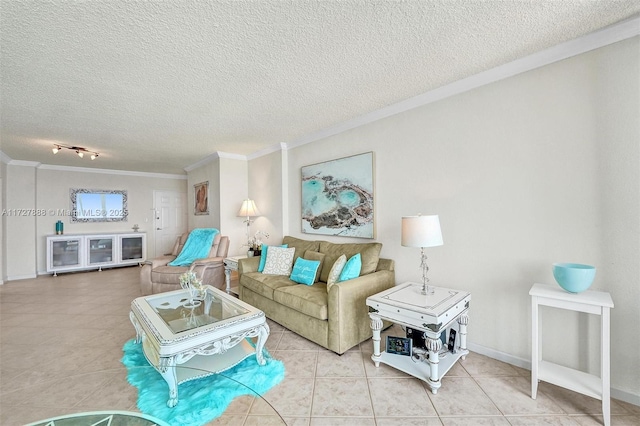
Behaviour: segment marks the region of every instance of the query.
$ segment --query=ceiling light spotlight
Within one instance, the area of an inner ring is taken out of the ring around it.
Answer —
[[[85,153],[91,156],[91,160],[96,159],[99,155],[99,153],[91,151],[83,147],[77,146],[68,146],[59,144],[55,144],[52,150],[53,154],[57,154],[62,148],[67,149],[73,151],[81,158],[83,158]]]

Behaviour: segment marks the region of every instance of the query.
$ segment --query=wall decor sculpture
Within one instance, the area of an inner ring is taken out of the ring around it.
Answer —
[[[301,168],[302,190],[302,233],[367,238],[374,238],[375,231],[374,220],[374,157],[373,152],[361,154],[306,166]]]
[[[196,215],[209,215],[208,194],[208,189],[209,183],[206,181],[194,185],[194,198],[195,202],[194,213]]]

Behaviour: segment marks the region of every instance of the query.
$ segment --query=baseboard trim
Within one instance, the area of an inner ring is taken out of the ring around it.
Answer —
[[[11,276],[7,276],[7,281],[19,280],[28,279],[33,279],[37,277],[37,275],[35,274],[30,274],[28,275],[21,275]]]
[[[515,366],[529,370],[531,370],[531,360],[525,359],[490,348],[469,342],[466,347],[471,351]],[[638,395],[612,387],[611,390],[611,397],[618,400],[623,401],[640,407],[640,395]]]

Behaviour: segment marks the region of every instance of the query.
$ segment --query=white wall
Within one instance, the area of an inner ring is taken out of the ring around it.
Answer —
[[[253,233],[259,230],[269,234],[269,238],[262,240],[267,244],[278,244],[284,235],[283,228],[283,163],[282,158],[285,153],[282,151],[278,151],[250,160],[249,165],[249,197],[255,201],[262,215],[261,217],[257,217],[251,228]]]
[[[219,229],[222,234],[229,237],[230,242],[229,255],[236,255],[246,252],[246,247],[242,247],[246,240],[246,228],[241,219],[237,217],[237,213],[241,206],[243,199],[247,198],[247,160],[243,159],[229,158],[222,156],[214,159],[188,172],[189,190],[189,229],[200,227],[213,227]],[[209,181],[209,197],[210,215],[194,215],[194,202],[193,185],[205,181]]]
[[[612,313],[613,346],[612,355],[612,385],[620,395],[627,395],[640,404],[640,375],[628,373],[640,370],[639,271],[640,248],[639,131],[639,37],[618,43],[387,118],[287,151],[287,187],[279,192],[277,186],[263,186],[263,198],[288,197],[288,210],[283,213],[283,228],[291,235],[306,238],[300,226],[300,168],[305,165],[374,150],[376,159],[376,212],[377,240],[384,244],[381,256],[395,259],[397,282],[420,280],[419,250],[400,246],[400,220],[403,215],[440,214],[445,246],[428,249],[431,283],[472,292],[469,338],[475,347],[506,355],[511,360],[527,367],[530,357],[530,286],[536,282],[554,284],[550,265],[555,262],[570,261],[592,264],[599,268],[592,289],[610,291],[616,306]],[[562,311],[543,309],[544,358],[599,374],[599,326],[596,319]],[[271,165],[253,160],[249,176],[268,175]],[[336,242],[360,241],[351,238],[325,237]]]
[[[6,229],[4,250],[6,250],[6,280],[34,278],[36,274],[36,260],[34,247],[36,243],[36,215],[31,213],[37,208],[36,193],[36,175],[35,168],[31,165],[6,165],[6,203],[4,207],[10,213],[5,217]]]

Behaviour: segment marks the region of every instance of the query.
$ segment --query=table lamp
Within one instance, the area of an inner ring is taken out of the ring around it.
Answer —
[[[427,263],[427,257],[424,249],[428,247],[440,246],[443,245],[443,241],[438,214],[425,216],[420,215],[412,216],[402,217],[402,234],[401,245],[407,247],[421,247],[421,263],[423,284],[421,293],[425,295],[434,293],[434,289],[428,285],[429,280],[427,274],[429,269]]]

